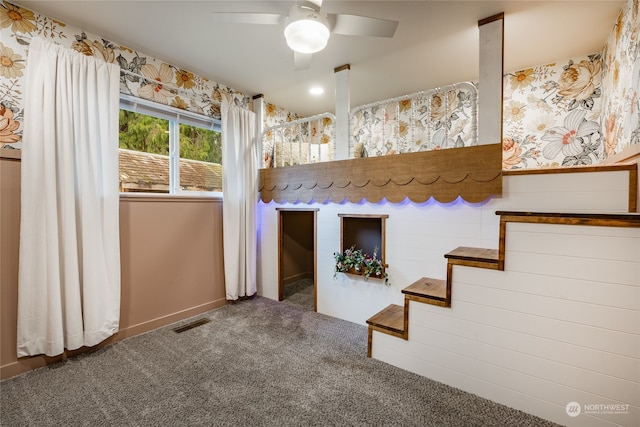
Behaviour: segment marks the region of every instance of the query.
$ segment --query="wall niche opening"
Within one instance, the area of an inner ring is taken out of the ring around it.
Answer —
[[[317,213],[318,209],[291,209],[277,208],[279,229],[278,248],[278,301],[288,300],[297,305],[317,311],[316,278]]]
[[[340,245],[340,250],[343,254],[346,249],[353,247],[362,250],[365,254],[373,255],[376,251],[376,258],[380,260],[385,268],[387,268],[385,253],[385,221],[389,215],[365,214],[339,214],[340,220],[340,230],[341,234]]]

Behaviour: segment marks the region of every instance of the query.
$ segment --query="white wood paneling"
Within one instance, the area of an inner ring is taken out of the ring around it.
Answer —
[[[507,223],[507,247],[508,251],[527,253],[539,253],[551,255],[576,257],[634,262],[640,259],[637,246],[637,240],[640,235],[640,230],[628,228],[618,228],[608,235],[601,235],[602,231],[595,227],[539,224],[535,227],[524,227],[531,230],[523,230],[522,226],[530,226],[535,224],[523,224]],[[574,227],[576,232],[572,233],[567,227]]]
[[[420,329],[414,329],[414,325],[419,328],[433,328],[448,334],[522,353],[549,360],[590,370],[622,379],[627,379],[630,372],[636,377],[640,375],[640,364],[637,359],[612,353],[608,351],[598,350],[545,337],[540,337],[518,329],[516,325],[510,329],[469,320],[454,316],[442,310],[438,313],[434,310],[427,311],[421,310],[425,305],[411,301],[409,334],[411,339],[423,340],[418,333]]]
[[[529,294],[516,291],[508,291],[482,286],[468,285],[454,279],[454,284],[456,288],[456,299],[476,304],[513,311],[543,318],[575,323],[632,334],[640,334],[640,313],[636,310],[632,310],[573,301]]]
[[[257,248],[257,288],[258,294],[271,299],[278,300],[278,227],[276,205],[274,202],[267,204],[260,203],[258,206],[258,223],[257,227],[258,231]]]
[[[494,272],[486,272],[479,276],[474,269],[457,268],[455,276],[456,281],[480,286],[521,292],[525,294],[538,295],[573,301],[590,303],[633,310],[638,310],[640,303],[640,287],[587,280],[546,275],[546,277],[535,272],[517,272],[513,271],[507,276],[498,271]]]
[[[621,171],[611,171],[594,173],[574,173],[506,176],[503,180],[503,196],[500,208],[506,210],[512,209],[516,210],[540,212],[555,211],[578,212],[628,212],[628,202],[629,186],[628,173]]]
[[[615,425],[636,426],[640,412],[637,406],[629,406],[630,412],[626,415],[579,416],[577,420],[568,416],[565,411],[566,404],[573,401],[583,403],[620,403],[604,397],[598,393],[568,386],[504,367],[494,363],[485,362],[471,357],[474,353],[470,351],[465,355],[441,349],[431,345],[425,345],[412,340],[406,341],[374,331],[374,345],[372,357],[458,388],[565,425],[580,426],[592,426]]]
[[[406,355],[414,356],[418,364],[397,365],[418,372],[430,365],[427,375],[434,378],[434,370],[455,371],[457,375],[447,377],[448,383],[470,391],[474,389],[473,381],[490,382],[502,388],[518,390],[528,403],[517,407],[525,411],[531,403],[536,407],[532,412],[541,415],[550,409],[544,401],[561,409],[570,401],[598,404],[622,403],[631,405],[628,414],[598,414],[580,417],[579,423],[559,411],[553,412],[552,421],[578,425],[606,425],[610,424],[635,425],[640,418],[640,337],[639,260],[640,235],[636,229],[518,224],[508,224],[505,272],[458,266],[454,267],[452,310],[412,302],[409,314],[409,343],[396,343],[393,347],[381,349],[383,359],[411,361]],[[486,387],[481,394],[488,397],[492,394]],[[374,340],[374,357],[378,358],[375,348],[380,343]]]
[[[454,316],[468,321],[506,329],[548,339],[612,353],[637,359],[640,346],[640,338],[631,334],[594,327],[572,322],[565,322],[518,312],[504,308],[496,308],[458,300],[455,296],[455,284],[454,287],[454,295],[450,312]],[[439,309],[439,307],[430,306],[419,309]],[[629,375],[636,375],[631,371]]]
[[[482,341],[468,339],[455,335],[442,332],[436,328],[426,328],[415,325],[416,335],[422,338],[414,343],[424,345],[423,351],[431,352],[437,349],[443,352],[454,354],[471,360],[475,363],[494,365],[511,372],[530,376],[555,384],[574,388],[580,390],[596,390],[599,396],[617,401],[625,401],[636,406],[640,404],[640,395],[636,394],[638,383],[629,380],[611,376],[548,359],[530,355],[521,351],[508,349]]]
[[[509,255],[505,257],[505,268],[511,271],[530,272],[533,265],[539,265],[544,267],[544,275],[579,279],[600,281],[606,283],[614,283],[630,285],[637,285],[637,263],[632,262],[590,258],[582,258],[542,254],[512,252],[506,251]]]

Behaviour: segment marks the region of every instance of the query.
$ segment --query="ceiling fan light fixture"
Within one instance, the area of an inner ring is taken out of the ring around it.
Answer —
[[[309,93],[314,96],[319,96],[323,94],[324,94],[324,88],[320,86],[313,86],[309,88]]]
[[[305,10],[300,14],[291,14],[285,28],[284,33],[285,38],[288,45],[291,49],[297,52],[308,54],[319,52],[326,47],[330,34],[328,23],[324,17],[318,13],[312,10]]]

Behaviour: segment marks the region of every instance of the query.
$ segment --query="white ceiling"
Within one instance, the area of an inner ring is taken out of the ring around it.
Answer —
[[[249,95],[264,94],[267,101],[304,116],[334,110],[334,68],[350,63],[350,98],[354,106],[462,81],[478,81],[478,21],[501,12],[505,13],[504,71],[513,71],[532,66],[541,65],[601,51],[625,1],[369,1],[361,0],[339,1],[324,0],[322,11],[329,13],[348,13],[395,20],[399,23],[394,39],[332,35],[326,49],[314,55],[309,70],[294,71],[292,51],[286,46],[281,26],[215,23],[211,17],[211,11],[287,13],[294,1],[97,1],[43,1],[15,0],[18,4],[55,19],[190,71]],[[325,95],[314,97],[307,92],[311,85],[325,86]]]

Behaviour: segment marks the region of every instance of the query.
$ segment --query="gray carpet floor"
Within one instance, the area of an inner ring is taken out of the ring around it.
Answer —
[[[289,284],[285,285],[283,291],[283,297],[285,301],[299,306],[302,308],[313,311],[314,307],[313,279],[309,278],[302,279]]]
[[[154,331],[118,342],[101,349],[0,382],[1,411],[0,423],[3,427],[26,426],[420,426],[552,426],[548,422],[366,357],[367,343],[366,327],[319,314],[290,301],[279,302],[259,297],[254,297]],[[181,333],[174,332],[173,328],[207,317],[211,322]]]

